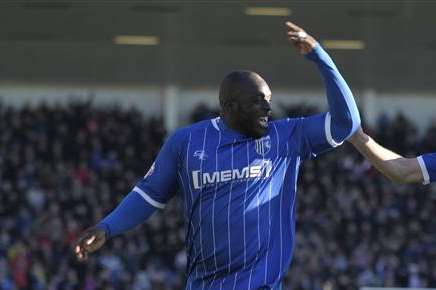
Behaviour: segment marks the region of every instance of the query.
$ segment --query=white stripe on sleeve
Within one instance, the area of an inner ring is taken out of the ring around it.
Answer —
[[[424,161],[421,155],[417,159],[421,169],[424,181],[423,182],[424,185],[426,185],[430,183],[430,179],[428,171]]]
[[[331,116],[329,112],[327,112],[325,119],[325,130],[326,138],[329,144],[333,147],[337,147],[343,144],[343,142],[337,143],[333,138],[331,132]]]
[[[133,189],[133,191],[134,191],[141,195],[145,200],[146,201],[153,206],[157,208],[164,209],[166,205],[162,203],[158,202],[153,199],[141,189],[139,187],[135,186]]]

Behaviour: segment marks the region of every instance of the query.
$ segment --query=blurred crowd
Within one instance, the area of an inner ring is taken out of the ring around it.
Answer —
[[[144,225],[111,240],[85,264],[77,263],[72,253],[71,245],[80,231],[92,225],[112,209],[147,171],[162,143],[166,133],[160,119],[147,119],[139,112],[133,109],[126,110],[115,106],[102,108],[86,102],[72,104],[16,108],[0,105],[0,290],[24,289],[97,290],[109,289],[156,290],[183,289],[186,258],[184,247],[184,232],[180,200],[175,197],[163,212],[157,212]],[[326,290],[357,289],[361,286],[436,287],[436,188],[431,186],[395,185],[383,178],[347,144],[336,150],[305,163],[299,181],[297,208],[297,241],[293,262],[283,289]],[[384,145],[406,155],[418,152],[436,151],[436,126],[431,127],[424,135],[420,135],[412,123],[403,116],[399,115],[392,119],[381,115],[376,128],[368,129],[369,133]],[[296,106],[283,109],[289,117],[315,113],[317,108]],[[213,117],[217,112],[203,106],[193,110],[192,121]]]

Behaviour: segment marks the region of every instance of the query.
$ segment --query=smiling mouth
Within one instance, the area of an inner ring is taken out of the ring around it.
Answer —
[[[264,117],[260,117],[258,120],[261,127],[266,128],[268,127],[268,117],[266,116],[262,116]]]

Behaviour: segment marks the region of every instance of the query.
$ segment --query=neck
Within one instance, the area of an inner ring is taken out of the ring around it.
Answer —
[[[228,128],[233,130],[243,135],[247,135],[246,134],[243,129],[239,126],[238,122],[237,122],[233,119],[227,114],[223,112],[221,114],[221,118],[225,124]]]

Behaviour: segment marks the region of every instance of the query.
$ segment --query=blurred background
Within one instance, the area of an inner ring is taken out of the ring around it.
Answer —
[[[266,79],[272,89],[275,118],[309,115],[326,109],[324,89],[315,66],[300,56],[286,40],[284,22],[290,19],[315,36],[330,53],[354,92],[368,132],[383,145],[405,155],[436,151],[436,17],[436,2],[430,1],[184,1],[98,0],[44,1],[0,0],[0,289],[183,289],[185,262],[183,222],[178,198],[137,229],[114,239],[83,266],[75,262],[70,247],[79,232],[97,221],[114,207],[148,169],[167,134],[175,128],[218,115],[218,89],[221,79],[233,69],[255,70]],[[436,287],[436,188],[432,186],[395,185],[383,178],[346,143],[340,148],[305,164],[299,180],[297,243],[293,262],[283,289],[345,290],[363,287]]]

